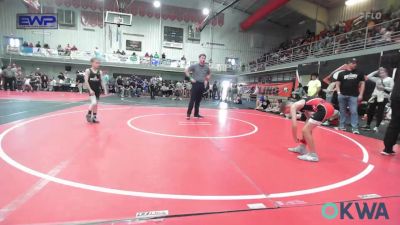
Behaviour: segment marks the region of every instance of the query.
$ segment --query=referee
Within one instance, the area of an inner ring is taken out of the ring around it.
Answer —
[[[199,63],[192,65],[185,70],[185,74],[192,84],[191,95],[190,101],[188,106],[187,115],[187,119],[190,120],[191,112],[192,114],[193,105],[195,109],[194,113],[194,117],[199,118],[204,118],[199,113],[199,109],[203,94],[205,90],[205,86],[208,82],[211,76],[210,68],[206,64],[205,66],[206,54],[199,54]],[[191,77],[190,72],[192,75]]]

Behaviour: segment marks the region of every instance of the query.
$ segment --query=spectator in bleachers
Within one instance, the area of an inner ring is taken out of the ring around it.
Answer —
[[[74,44],[71,49],[71,51],[77,51],[78,50],[76,46]]]
[[[147,57],[145,58],[150,57],[149,53],[147,52],[146,52],[144,57]]]
[[[25,77],[24,82],[22,89],[23,92],[26,92],[24,91],[28,92],[32,91],[33,92],[34,90],[31,84],[32,78],[32,77],[33,76],[29,75]]]
[[[34,46],[32,42],[30,42],[29,45],[30,48],[33,48]]]
[[[184,86],[183,85],[180,81],[177,81],[174,88],[174,95],[175,97],[171,99],[176,100],[182,100]]]
[[[259,99],[256,102],[256,107],[255,109],[257,110],[266,111],[269,106],[272,103],[269,100],[267,95],[266,94],[262,94],[264,95],[261,95]]]
[[[162,83],[161,89],[162,97],[168,97],[169,96],[168,93],[169,89],[166,85],[165,83]]]
[[[50,49],[50,48],[49,44],[45,43],[43,46],[44,49]]]
[[[364,46],[356,43],[356,42],[365,38],[365,32],[364,28],[368,27],[368,37],[367,46],[396,41],[400,41],[400,38],[393,39],[392,36],[393,32],[400,31],[400,20],[389,21],[400,17],[400,10],[397,11],[392,13],[388,12],[383,14],[381,19],[375,19],[371,18],[367,19],[363,16],[346,21],[341,21],[332,26],[330,26],[316,35],[309,31],[306,32],[304,36],[283,42],[279,47],[269,52],[264,54],[260,58],[249,63],[251,71],[261,70],[265,70],[265,66],[253,66],[251,65],[267,62],[267,65],[272,65],[280,63],[284,63],[291,59],[300,60],[305,58],[309,55],[318,55],[331,54],[333,50],[333,46],[335,46],[334,54],[360,49]],[[314,45],[310,46],[311,42]]]
[[[304,89],[304,88],[301,83],[299,83],[298,88],[293,91],[292,94],[292,95],[294,94],[295,95],[294,98],[297,99],[303,98],[303,97],[307,95],[307,93]]]
[[[98,47],[95,47],[94,52],[95,57],[97,58],[101,58],[101,54],[102,55]]]
[[[50,80],[49,85],[49,91],[54,91],[54,88],[56,85],[57,84],[56,79],[55,80],[53,76]]]
[[[38,41],[35,46],[37,48],[41,48],[41,46],[40,41]]]
[[[162,59],[166,59],[166,54],[164,53],[162,53]]]
[[[64,83],[66,78],[64,74],[65,73],[60,72],[58,76],[56,77],[60,80],[59,81],[58,83],[63,84]]]
[[[338,95],[340,114],[340,121],[339,130],[346,130],[346,122],[348,118],[347,112],[348,107],[350,111],[350,118],[352,129],[353,134],[359,134],[358,125],[358,102],[362,101],[365,88],[365,80],[363,72],[357,70],[357,60],[353,58],[354,59],[349,60],[346,69],[338,74],[338,78],[336,83]]]
[[[64,47],[65,55],[70,56],[71,52],[71,48],[70,44],[67,44],[65,48]]]
[[[29,47],[29,46],[28,42],[24,41],[22,45],[24,47]]]
[[[58,54],[61,55],[61,53],[65,52],[64,51],[64,50],[61,45],[58,45],[57,48]]]
[[[84,72],[82,71],[76,71],[76,78],[75,82],[78,88],[79,93],[82,94],[83,92],[83,85],[85,81],[84,76]]]

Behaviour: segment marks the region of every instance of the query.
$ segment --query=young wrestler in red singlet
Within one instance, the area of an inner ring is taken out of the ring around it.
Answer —
[[[297,157],[301,160],[315,162],[319,161],[318,155],[316,153],[314,141],[312,135],[312,130],[330,118],[338,115],[338,111],[328,102],[323,99],[319,98],[311,98],[307,99],[303,99],[296,102],[286,102],[281,105],[281,112],[285,114],[290,114],[292,122],[292,134],[294,139],[296,143],[300,143],[297,147],[293,148],[289,148],[289,151],[301,154],[301,155]],[[307,120],[302,130],[303,138],[299,139],[297,136],[297,112],[304,112],[308,119]],[[308,145],[309,150],[305,149]]]

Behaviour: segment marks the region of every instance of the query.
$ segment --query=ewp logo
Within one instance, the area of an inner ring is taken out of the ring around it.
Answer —
[[[17,29],[58,29],[57,14],[17,14]]]
[[[365,202],[361,204],[357,202],[353,203],[354,202],[340,202],[339,207],[334,203],[327,203],[323,205],[322,210],[322,216],[327,219],[331,220],[337,218],[339,215],[341,220],[346,219],[353,220],[355,215],[359,217],[357,218],[361,220],[367,219],[370,220],[372,219],[377,220],[382,218],[387,220],[389,219],[389,215],[385,205],[385,203],[379,202],[374,202],[369,205]]]

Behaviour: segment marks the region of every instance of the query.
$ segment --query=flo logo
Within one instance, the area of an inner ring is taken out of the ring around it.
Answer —
[[[383,202],[373,202],[369,204],[365,202],[364,203],[354,202],[356,203],[350,202],[340,202],[339,204],[331,203],[327,203],[322,206],[322,216],[327,219],[331,220],[338,217],[342,220],[347,219],[353,220],[354,219],[358,219],[362,220],[366,219],[370,220],[375,219],[373,220],[384,219],[389,219],[389,215],[385,205]]]

